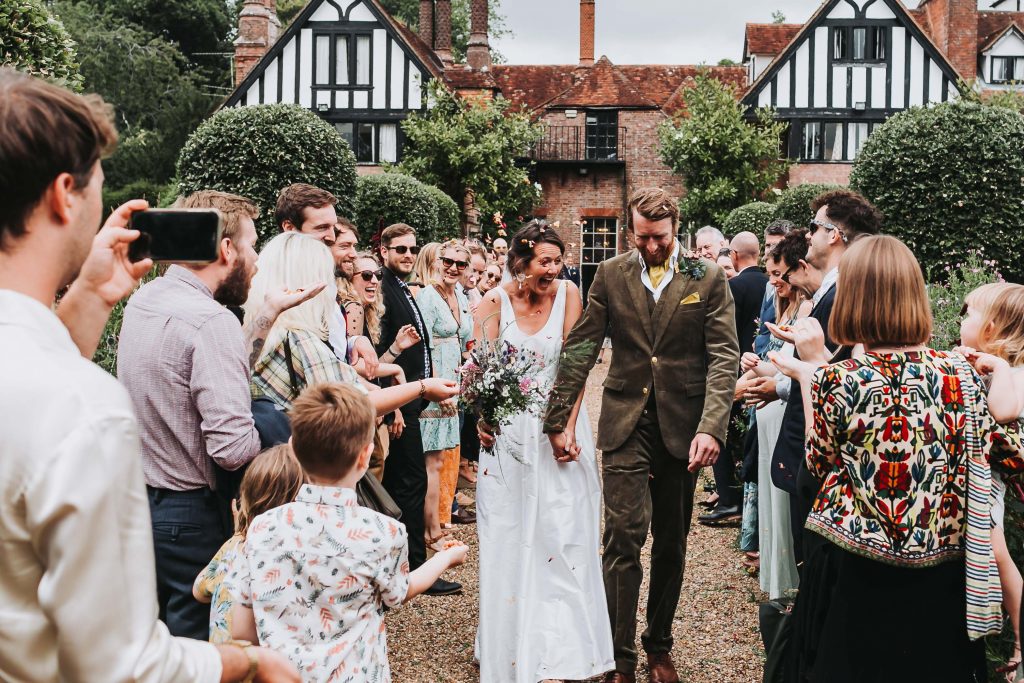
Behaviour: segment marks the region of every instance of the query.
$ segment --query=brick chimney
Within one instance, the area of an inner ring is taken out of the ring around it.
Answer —
[[[448,66],[453,63],[452,48],[452,20],[451,0],[436,0],[434,11],[434,26],[435,30],[433,47],[435,52],[444,65]]]
[[[277,39],[280,29],[280,23],[276,11],[276,0],[244,0],[244,5],[240,13],[238,36],[234,42],[234,68],[235,84],[240,84]]]
[[[932,39],[957,71],[967,80],[977,79],[978,63],[977,38],[978,19],[977,0],[929,0],[921,6],[927,16]]]
[[[420,37],[427,46],[432,48],[434,44],[434,4],[433,0],[420,0],[419,9],[419,28],[418,33]]]
[[[469,66],[475,70],[482,70],[489,69],[491,65],[491,57],[488,39],[488,0],[471,0],[471,26],[466,58]]]
[[[595,62],[594,56],[595,52],[595,0],[580,0],[580,55],[579,62],[580,66],[593,66]]]

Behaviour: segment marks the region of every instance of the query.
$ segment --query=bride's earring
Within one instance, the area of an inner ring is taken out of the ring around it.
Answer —
[[[526,279],[525,274],[521,273],[515,274],[515,278],[518,284],[518,289],[521,290]]]

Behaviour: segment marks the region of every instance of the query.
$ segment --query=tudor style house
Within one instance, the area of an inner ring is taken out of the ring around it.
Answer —
[[[552,65],[493,65],[488,41],[487,0],[471,0],[471,31],[465,65],[451,60],[451,0],[420,0],[419,27],[415,33],[389,15],[376,0],[312,0],[282,33],[276,19],[275,0],[246,0],[241,15],[235,55],[237,87],[224,106],[285,102],[306,106],[336,126],[355,151],[361,174],[379,171],[378,163],[399,160],[404,142],[400,122],[410,113],[427,107],[421,86],[433,78],[467,97],[503,97],[546,125],[544,138],[528,154],[534,162],[533,179],[543,187],[542,205],[533,214],[555,223],[579,262],[584,290],[589,286],[599,262],[627,248],[625,207],[628,195],[634,188],[655,183],[683,195],[684,182],[660,161],[657,126],[682,109],[682,95],[697,73],[697,66],[647,65],[615,65],[606,57],[595,59],[595,0],[580,0],[580,48],[578,64]],[[744,67],[711,67],[711,74],[742,89],[747,84]]]
[[[743,101],[752,108],[772,106],[789,125],[781,150],[796,162],[790,171],[789,182],[847,182],[853,161],[872,130],[890,116],[909,107],[945,101],[960,96],[960,88],[973,88],[981,92],[1020,87],[1024,74],[1024,14],[1017,12],[1017,0],[998,0],[990,10],[978,10],[977,0],[923,0],[917,8],[907,10],[899,0],[826,0],[805,24],[747,24],[743,59],[751,84]]]

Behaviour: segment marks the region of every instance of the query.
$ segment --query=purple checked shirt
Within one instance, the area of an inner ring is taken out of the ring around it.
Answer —
[[[191,490],[215,486],[214,464],[234,471],[254,458],[260,449],[260,440],[251,414],[250,373],[242,329],[235,315],[214,300],[210,289],[192,272],[180,266],[171,266],[164,275],[144,285],[131,297],[125,309],[118,347],[117,376],[129,392],[139,421],[144,475],[148,486],[173,490]]]

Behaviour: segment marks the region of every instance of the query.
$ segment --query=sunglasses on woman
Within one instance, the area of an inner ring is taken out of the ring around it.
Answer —
[[[454,266],[455,266],[458,272],[462,272],[468,267],[469,263],[466,261],[459,261],[441,256],[440,260],[444,269],[447,270]]]
[[[417,255],[420,251],[420,246],[414,246],[408,247],[404,245],[398,245],[400,246],[388,247],[384,247],[387,249],[395,252],[400,255],[404,255],[408,252],[413,255]]]
[[[381,282],[383,275],[383,268],[376,270],[368,270],[360,271],[358,274],[364,282],[371,282],[374,278]]]

